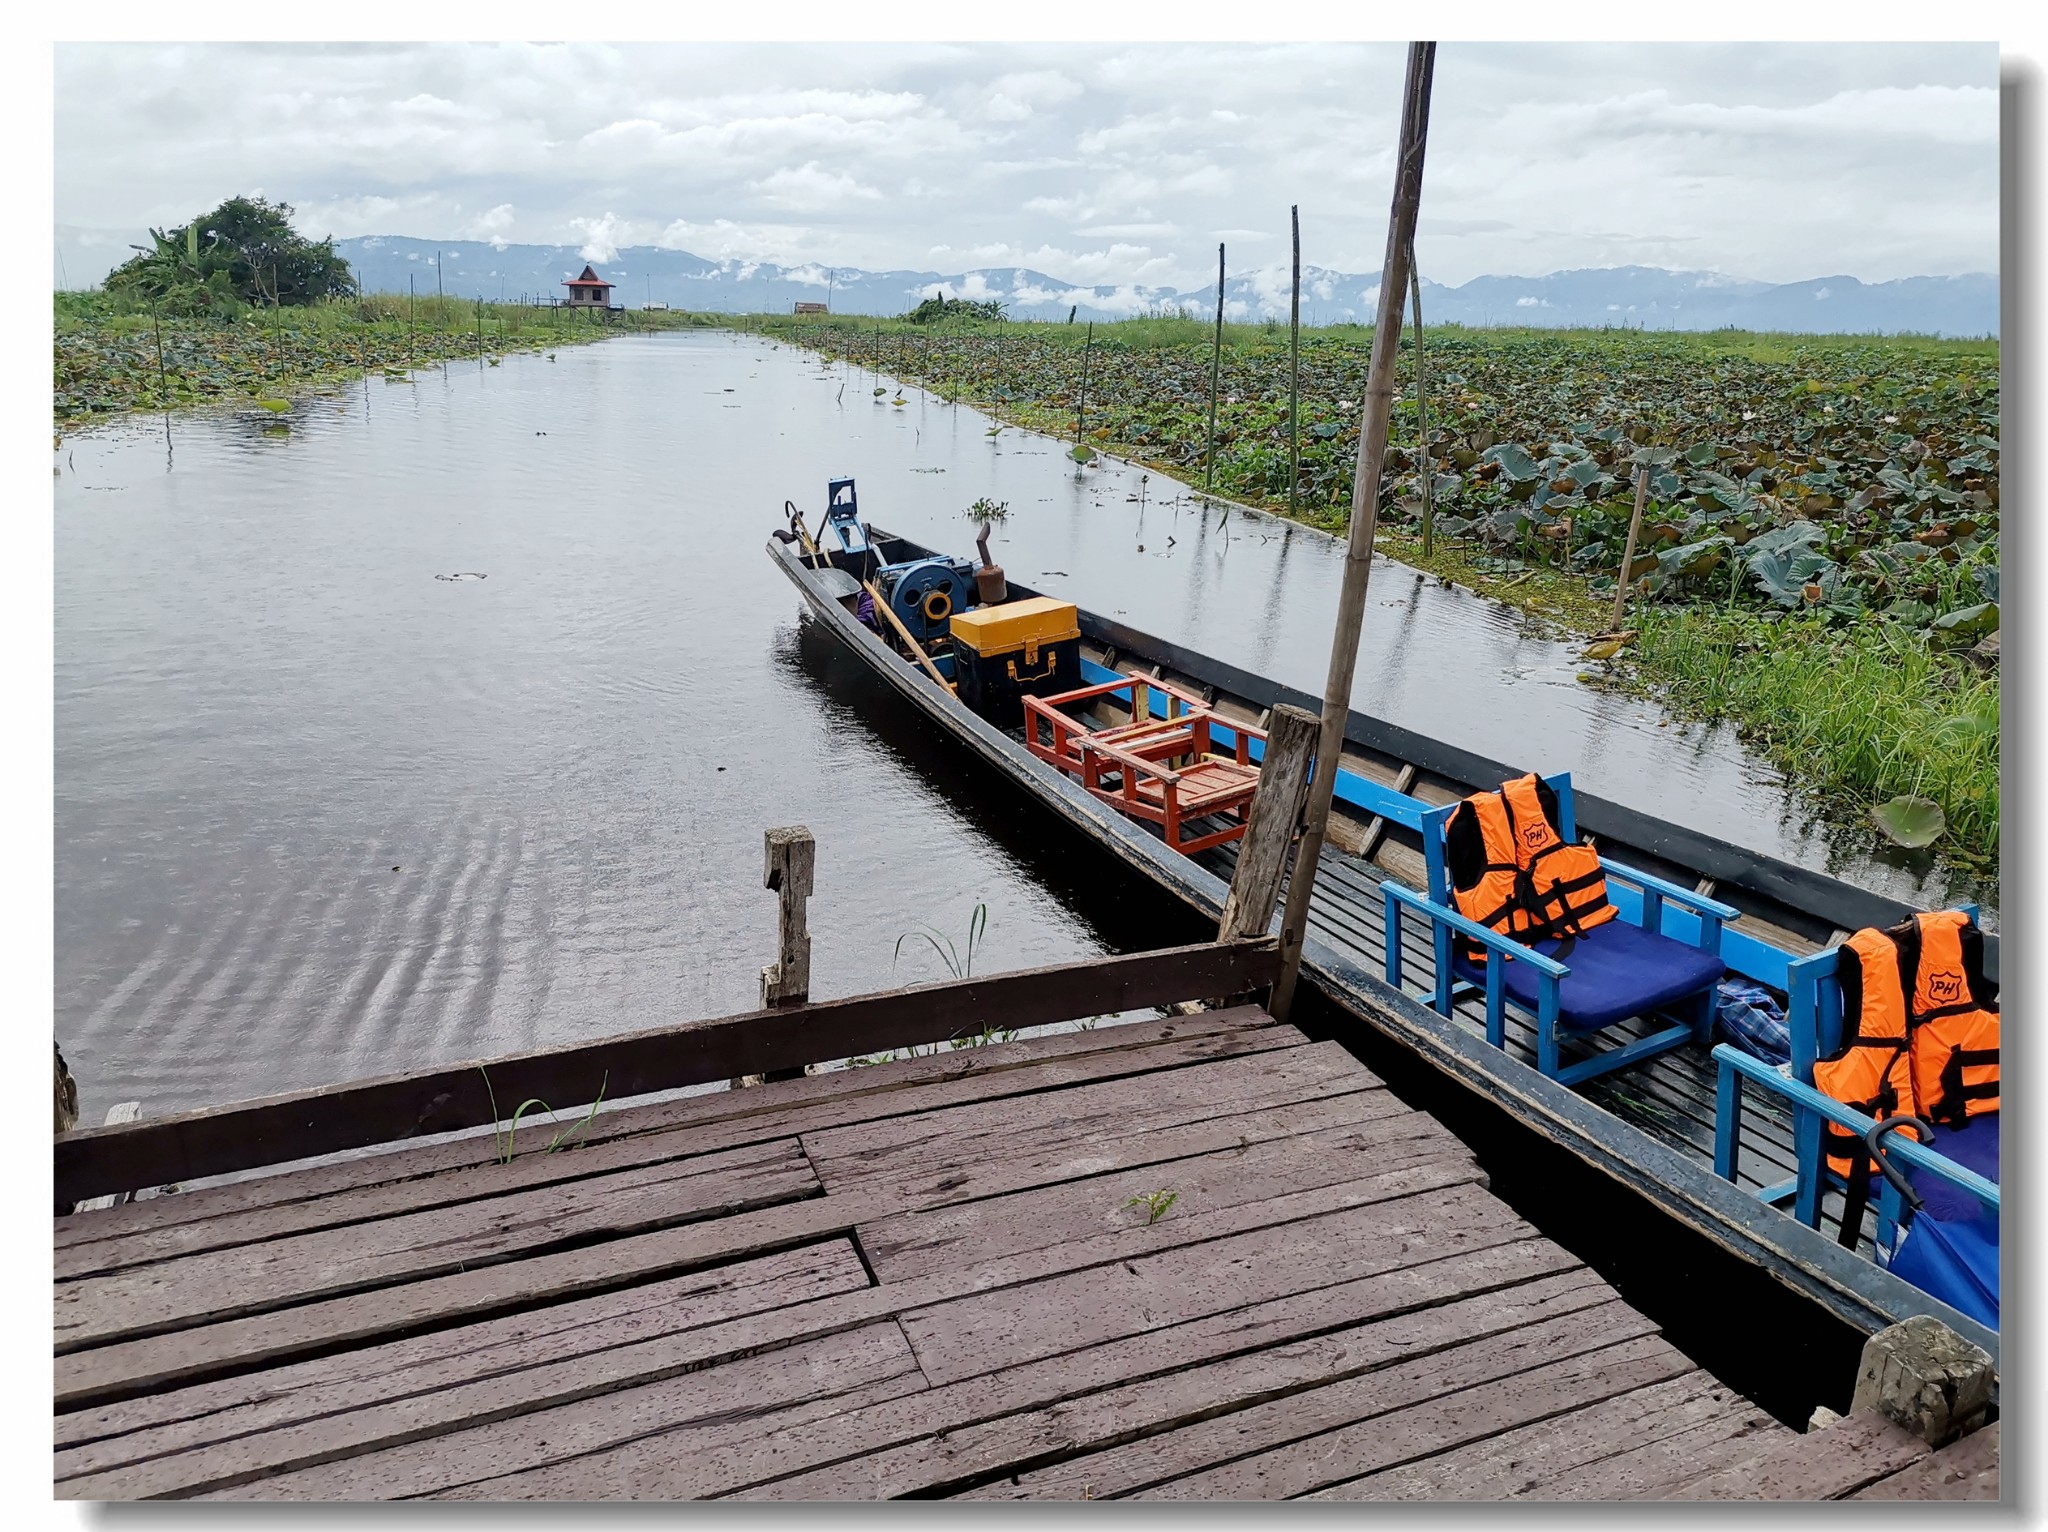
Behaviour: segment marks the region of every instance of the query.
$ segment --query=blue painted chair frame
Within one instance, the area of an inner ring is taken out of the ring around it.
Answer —
[[[1775,1067],[1723,1043],[1712,1050],[1718,1069],[1716,1105],[1715,1171],[1722,1178],[1734,1183],[1740,1147],[1741,1089],[1745,1080],[1787,1101],[1800,1125],[1811,1124],[1816,1167],[1825,1163],[1819,1158],[1822,1127],[1828,1122],[1860,1135],[1873,1126],[1873,1119],[1839,1103],[1807,1083],[1783,1075]],[[1997,1218],[2000,1207],[2000,1187],[1904,1133],[1890,1135],[1883,1149],[1887,1158],[1946,1181],[1976,1199]],[[1889,1251],[1900,1221],[1903,1198],[1885,1177],[1872,1178],[1877,1194],[1877,1245]],[[1802,1169],[1794,1215],[1810,1227],[1818,1227],[1821,1187],[1842,1182],[1834,1174],[1806,1173],[1801,1134]],[[1786,1194],[1782,1188],[1767,1188],[1758,1195],[1766,1201],[1783,1201]]]
[[[1843,1023],[1843,1000],[1838,978],[1840,946],[1792,960],[1787,968],[1788,1024],[1791,1046],[1791,1080],[1765,1065],[1769,1079],[1747,1068],[1740,1072],[1772,1088],[1798,1086],[1776,1092],[1792,1106],[1794,1120],[1795,1178],[1760,1189],[1759,1198],[1775,1205],[1791,1200],[1795,1217],[1810,1227],[1818,1227],[1824,1191],[1843,1188],[1842,1178],[1827,1170],[1823,1148],[1824,1126],[1829,1120],[1847,1128],[1838,1104],[1814,1087],[1814,1063],[1839,1047]],[[1721,1141],[1730,1112],[1740,1112],[1729,1101],[1740,1088],[1724,1064],[1720,1074],[1717,1105],[1717,1170],[1722,1160]],[[1904,1156],[1905,1163],[1918,1164],[1922,1156],[1939,1163],[1934,1172],[1953,1180],[1957,1175],[1982,1180],[1939,1153],[1913,1145],[1914,1153]],[[1957,906],[1975,922],[1977,905]],[[1727,1178],[1733,1180],[1734,1149],[1729,1149]],[[1908,1141],[1895,1134],[1885,1152]],[[1852,1116],[1867,1129],[1870,1120],[1852,1112]]]
[[[1437,981],[1429,1002],[1443,1015],[1450,1016],[1456,998],[1477,988],[1455,977],[1451,964],[1453,936],[1462,935],[1528,966],[1538,977],[1538,1005],[1534,1014],[1539,1072],[1569,1086],[1689,1043],[1710,1044],[1716,990],[1710,985],[1700,996],[1689,1019],[1569,1065],[1561,1064],[1559,984],[1570,968],[1468,918],[1454,908],[1445,853],[1445,829],[1457,804],[1427,810],[1420,817],[1429,891],[1426,897],[1392,881],[1383,881],[1387,982],[1401,987],[1402,911],[1411,908],[1431,923]],[[1739,916],[1735,908],[1601,856],[1600,865],[1609,878],[1609,895],[1623,920],[1720,957],[1723,922]],[[1506,1006],[1529,1013],[1506,995],[1503,963],[1488,962],[1485,974],[1487,1040],[1504,1049]],[[1576,839],[1576,820],[1569,772],[1543,778],[1557,796],[1560,832],[1567,842]]]

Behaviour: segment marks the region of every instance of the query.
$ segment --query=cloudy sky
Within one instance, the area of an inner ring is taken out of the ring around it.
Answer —
[[[98,277],[148,225],[178,222],[240,191],[294,203],[308,232],[579,243],[600,261],[620,246],[655,243],[720,257],[943,271],[1024,264],[1072,281],[1202,285],[1222,239],[1236,269],[1286,262],[1288,204],[1301,204],[1306,262],[1356,272],[1379,267],[1402,67],[1398,44],[877,45],[59,45],[55,65],[55,208],[58,244],[73,283]],[[1998,269],[1998,57],[1994,45],[1445,45],[1439,48],[1418,261],[1433,281],[1637,263],[1780,281],[1843,273],[1870,280]]]

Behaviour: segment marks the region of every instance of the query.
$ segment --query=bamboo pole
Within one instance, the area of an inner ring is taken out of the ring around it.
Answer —
[[[1296,512],[1299,475],[1299,436],[1298,413],[1299,357],[1301,267],[1298,204],[1291,208],[1292,238],[1292,290],[1290,332],[1290,389],[1289,400],[1290,480],[1288,501],[1290,516]]]
[[[1433,469],[1430,458],[1427,427],[1425,387],[1424,339],[1419,274],[1411,247],[1410,254],[1410,289],[1412,298],[1415,333],[1414,340],[1419,461],[1422,498],[1421,551],[1425,559],[1431,555],[1433,542],[1433,512],[1432,489]]]
[[[1075,444],[1077,451],[1083,444],[1083,436],[1090,361],[1092,350],[1092,321],[1087,327],[1084,343],[1083,364],[1077,406],[1075,433]]]
[[[1280,1020],[1288,1015],[1297,983],[1309,909],[1326,831],[1349,705],[1375,538],[1379,485],[1386,455],[1408,263],[1420,203],[1435,43],[1410,44],[1404,88],[1398,158],[1354,481],[1351,521],[1330,662],[1323,694],[1320,734],[1304,829],[1287,895],[1281,939],[1281,967],[1269,1008]]]
[[[1640,529],[1645,509],[1649,482],[1648,466],[1641,466],[1638,471],[1634,509],[1625,542],[1624,558],[1618,576],[1611,631],[1621,632],[1624,619],[1626,598]]]
[[[1218,243],[1218,288],[1214,343],[1212,353],[1212,373],[1208,412],[1207,449],[1205,467],[1205,492],[1213,490],[1213,477],[1216,425],[1217,400],[1220,372],[1220,356],[1224,311],[1225,245]]]

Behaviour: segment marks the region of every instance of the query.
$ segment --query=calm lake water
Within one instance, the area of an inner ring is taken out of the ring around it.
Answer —
[[[1011,504],[997,555],[1014,576],[1235,663],[1319,691],[1341,558],[1333,540],[1270,518],[1201,508],[1121,464],[1078,472],[1053,444],[912,391],[876,402],[868,379],[749,337],[702,333],[643,337],[361,386],[260,415],[135,422],[66,441],[55,459],[56,1027],[93,1122],[112,1101],[141,1098],[151,1113],[749,1008],[773,941],[773,896],[761,889],[761,831],[801,821],[819,838],[813,989],[821,997],[945,974],[929,944],[898,939],[928,921],[960,946],[977,901],[991,912],[979,970],[1190,938],[1153,896],[1065,844],[797,617],[798,599],[761,550],[786,498],[817,517],[828,476],[856,473],[866,516],[890,530],[967,550],[966,504],[984,493]],[[1940,875],[1843,856],[1724,732],[1660,726],[1657,710],[1581,687],[1572,650],[1531,637],[1511,613],[1380,564],[1353,705],[1496,756],[1570,770],[1591,790],[1911,899],[1940,899]]]

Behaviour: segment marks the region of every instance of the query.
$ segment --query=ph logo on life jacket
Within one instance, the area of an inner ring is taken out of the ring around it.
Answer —
[[[1943,970],[1927,975],[1925,980],[1930,998],[1938,1004],[1950,1004],[1960,1001],[1964,992],[1964,978],[1959,972]]]
[[[1547,826],[1540,824],[1530,824],[1523,827],[1521,831],[1521,838],[1525,844],[1532,848],[1539,846],[1547,836]]]

